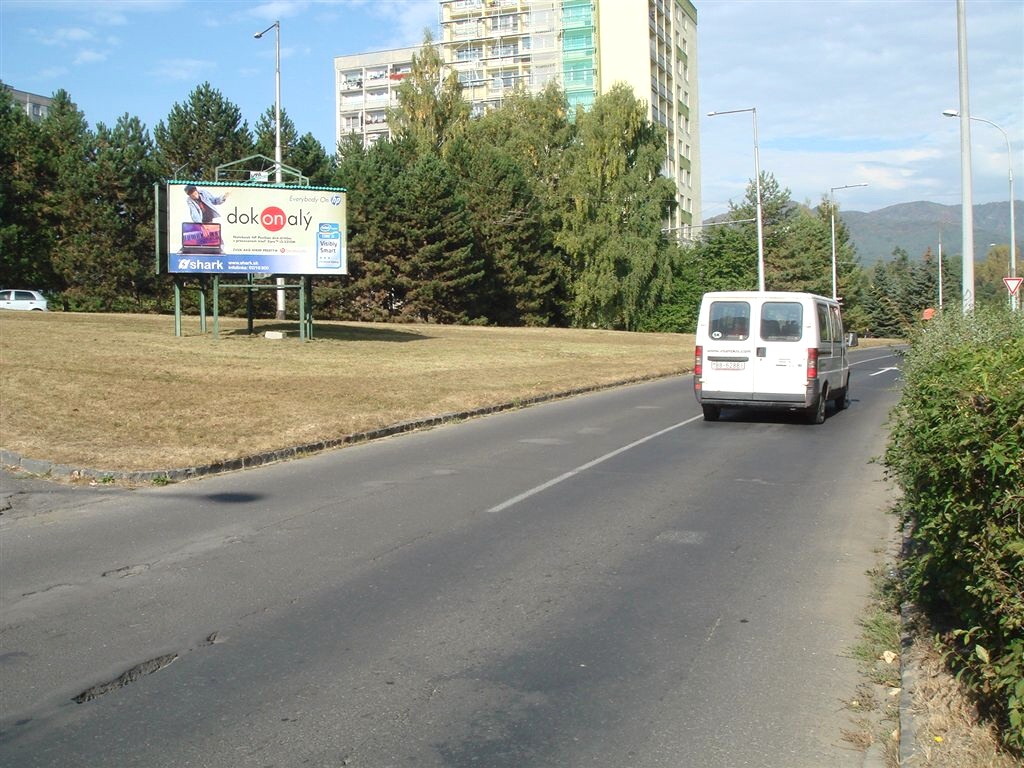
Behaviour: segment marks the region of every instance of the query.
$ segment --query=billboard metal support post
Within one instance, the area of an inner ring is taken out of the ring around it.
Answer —
[[[215,273],[213,281],[213,338],[219,338],[219,282],[220,276]]]
[[[180,282],[176,277],[173,282],[174,292],[174,301],[175,317],[174,321],[175,337],[182,337],[181,319],[181,293]]]

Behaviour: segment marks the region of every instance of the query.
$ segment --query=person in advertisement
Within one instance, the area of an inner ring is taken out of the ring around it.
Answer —
[[[195,185],[189,184],[183,188],[188,198],[187,202],[191,221],[195,222],[208,223],[212,222],[215,218],[219,218],[220,214],[214,207],[223,203],[229,194],[226,190],[222,196],[215,196],[206,190],[197,188]]]

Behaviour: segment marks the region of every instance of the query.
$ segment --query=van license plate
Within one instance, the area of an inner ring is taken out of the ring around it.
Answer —
[[[741,370],[745,368],[745,361],[710,361],[711,367],[714,370]]]

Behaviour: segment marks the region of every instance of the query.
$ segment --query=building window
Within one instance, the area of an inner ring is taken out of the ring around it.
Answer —
[[[529,42],[529,48],[535,52],[544,51],[553,51],[557,45],[554,34],[537,34],[525,39]]]
[[[568,30],[564,33],[563,44],[563,50],[568,51],[584,51],[591,50],[593,46],[592,34],[590,30]]]
[[[484,77],[482,71],[473,69],[475,70],[458,71],[458,77],[460,84],[464,87],[474,87],[482,84]]]
[[[567,1],[563,9],[563,24],[567,25],[579,23],[592,23],[593,18],[591,6],[591,2],[579,3],[571,5]]]
[[[503,14],[493,18],[491,26],[492,31],[506,33],[518,31],[519,25],[518,21],[518,16],[514,14]]]
[[[491,51],[492,57],[499,58],[506,58],[518,55],[519,51],[518,42],[511,42],[492,46]]]
[[[571,62],[565,64],[564,75],[564,80],[566,85],[572,85],[577,86],[584,85],[589,86],[593,84],[594,78],[594,72],[592,64],[588,62]]]
[[[470,62],[479,60],[482,56],[482,52],[480,48],[475,46],[471,47],[461,48],[456,51],[455,57],[457,62]]]
[[[554,25],[554,13],[550,10],[534,10],[529,13],[526,23],[527,27],[534,30],[552,30]]]

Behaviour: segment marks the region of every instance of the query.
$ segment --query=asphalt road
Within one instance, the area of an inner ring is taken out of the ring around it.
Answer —
[[[774,412],[703,423],[686,376],[560,401],[248,471],[156,489],[71,489],[3,477],[9,507],[0,518],[0,765],[19,766],[445,766],[824,767],[860,766],[863,755],[843,738],[859,676],[849,653],[869,588],[867,572],[893,544],[895,523],[880,465],[888,411],[895,402],[899,360],[886,349],[856,352],[851,407],[816,427]]]

